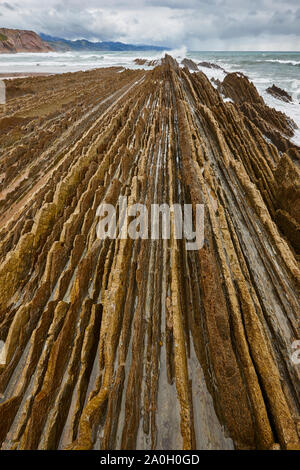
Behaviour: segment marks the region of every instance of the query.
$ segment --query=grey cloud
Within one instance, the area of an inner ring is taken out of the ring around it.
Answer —
[[[86,0],[66,0],[62,2],[55,0],[47,0],[47,8],[38,0],[26,0],[18,4],[18,9],[14,11],[15,3],[9,4],[0,0],[1,22],[2,26],[33,29],[57,36],[62,36],[69,39],[86,38],[90,40],[118,40],[134,43],[150,43],[175,47],[185,45],[190,48],[232,48],[236,44],[247,49],[263,42],[264,46],[284,43],[287,48],[299,50],[300,44],[300,15],[299,0],[154,0]],[[6,5],[12,6],[9,10]]]
[[[268,19],[263,16],[259,16],[250,20],[248,17],[246,21],[239,21],[225,20],[222,33],[220,35],[221,38],[233,38],[249,36],[257,36],[263,33],[271,35],[282,35],[280,34],[288,35],[299,34],[299,23],[294,14],[290,11],[280,12],[276,10]]]
[[[9,4],[6,2],[4,2],[3,5],[6,9],[13,11],[15,10],[15,7],[13,5]]]

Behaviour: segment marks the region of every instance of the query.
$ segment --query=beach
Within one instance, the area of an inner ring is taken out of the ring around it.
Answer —
[[[143,64],[135,62],[136,58],[109,60],[109,66],[90,66],[83,70],[69,70],[51,75],[59,67],[37,58],[41,76],[25,63],[0,68],[0,73],[14,80],[5,80],[7,101],[0,109],[0,337],[4,344],[0,364],[0,449],[146,450],[237,449],[299,449],[299,369],[293,362],[300,310],[299,179],[300,174],[299,107],[299,84],[292,68],[288,86],[267,73],[263,83],[262,73],[251,80],[251,64],[242,65],[206,55],[179,54],[145,55]],[[152,204],[177,206],[203,207],[203,244],[190,250],[171,224],[169,236],[156,238],[138,237],[98,238],[99,204],[116,207],[121,197],[126,197],[129,204],[149,209]],[[274,83],[291,94],[291,101],[285,101],[265,91]],[[31,74],[27,79],[9,74]]]

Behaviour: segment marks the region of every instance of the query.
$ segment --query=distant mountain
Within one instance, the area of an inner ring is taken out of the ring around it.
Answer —
[[[51,52],[52,50],[50,46],[42,40],[40,36],[33,31],[14,29],[0,28],[0,54],[10,53],[27,52]]]
[[[149,45],[137,45],[127,44],[119,42],[91,42],[85,39],[72,41],[40,33],[40,37],[49,44],[51,48],[58,52],[73,51],[160,51],[169,50],[169,48]]]

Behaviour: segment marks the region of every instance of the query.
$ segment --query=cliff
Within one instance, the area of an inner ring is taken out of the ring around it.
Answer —
[[[45,42],[41,39],[39,35],[32,31],[13,29],[0,28],[0,54],[8,53],[31,52],[50,52],[54,50]]]

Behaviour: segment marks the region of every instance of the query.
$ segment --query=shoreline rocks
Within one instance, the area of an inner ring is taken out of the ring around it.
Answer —
[[[203,61],[198,63],[198,66],[206,67],[207,68],[220,70],[227,74],[228,72],[222,67],[217,64],[212,63]]]
[[[263,134],[273,142],[282,153],[292,147],[299,148],[295,145],[292,145],[287,138],[293,137],[297,125],[292,119],[282,112],[267,106],[254,85],[244,74],[236,72],[227,75],[222,82],[218,84],[218,89],[225,97],[230,98],[249,119],[260,129]]]
[[[168,55],[152,70],[123,70],[116,67],[52,76],[17,79],[10,86],[9,100],[0,110],[0,341],[5,344],[5,361],[0,366],[0,446],[1,450],[110,449],[299,449],[299,368],[291,361],[292,341],[300,340],[298,326],[300,272],[299,265],[299,151],[288,138],[292,133],[285,115],[269,108],[245,76],[233,73],[220,85],[234,102],[225,102],[203,72],[193,73]],[[97,238],[98,206],[103,203],[115,204],[126,195],[129,206],[141,204],[149,211],[152,203],[171,206],[189,204],[198,212],[197,204],[204,204],[204,244],[190,251],[171,223],[169,238]]]
[[[181,64],[188,68],[191,71],[199,71],[197,64],[193,61],[193,60],[185,58],[181,61]]]
[[[289,93],[273,84],[272,87],[267,88],[266,91],[274,97],[280,100],[287,102],[291,102],[293,101],[292,98]]]
[[[159,65],[161,61],[160,59],[149,60],[140,58],[136,58],[134,61],[135,64],[137,65],[144,66],[142,65],[154,67]]]

